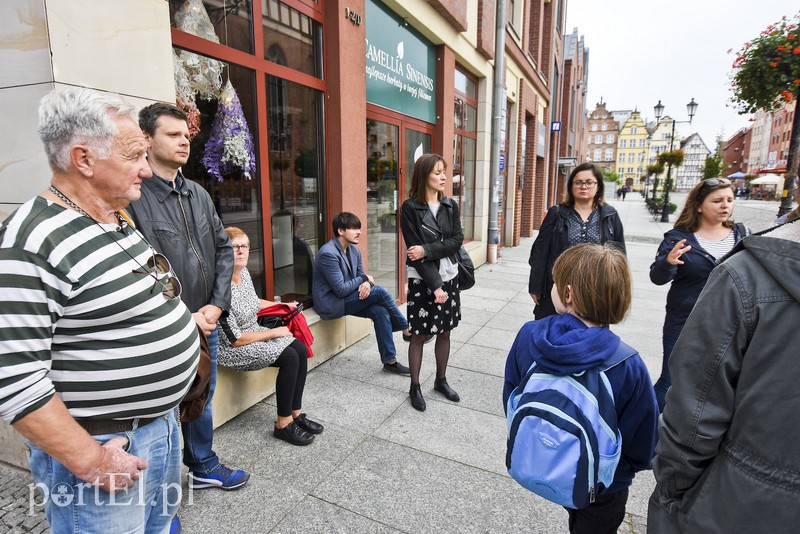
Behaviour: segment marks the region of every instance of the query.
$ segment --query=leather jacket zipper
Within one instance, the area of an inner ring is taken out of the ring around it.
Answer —
[[[438,233],[424,224],[421,224],[422,228],[426,230],[432,234],[436,237],[440,236],[439,235]]]
[[[192,235],[190,229],[184,207],[182,203],[182,194],[178,191],[178,201],[185,225],[187,233],[187,237],[190,245],[197,259],[204,282],[205,290],[205,295],[209,295],[208,282],[203,265],[202,259],[198,252],[192,239]]]

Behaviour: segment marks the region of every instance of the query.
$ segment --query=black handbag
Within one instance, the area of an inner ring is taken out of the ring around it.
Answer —
[[[293,318],[303,311],[303,307],[302,303],[297,305],[294,309],[282,315],[260,315],[257,320],[258,324],[263,327],[270,328],[270,329],[287,326]]]
[[[462,245],[457,253],[458,275],[458,280],[459,290],[467,290],[471,288],[475,285],[474,264],[471,258]]]

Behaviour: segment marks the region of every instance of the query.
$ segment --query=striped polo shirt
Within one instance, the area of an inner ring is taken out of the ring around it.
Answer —
[[[163,296],[161,283],[145,269],[154,252],[140,233],[129,227],[120,230],[116,224],[101,224],[38,196],[23,205],[0,225],[0,417],[12,423],[44,405],[57,393],[74,418],[117,419],[160,416],[178,405],[193,381],[199,357],[199,338],[193,316],[179,298],[169,300]]]

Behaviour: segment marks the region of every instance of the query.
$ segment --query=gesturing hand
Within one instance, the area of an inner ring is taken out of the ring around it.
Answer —
[[[671,265],[681,265],[685,263],[680,259],[682,255],[691,250],[693,246],[689,245],[684,246],[687,240],[683,239],[676,243],[676,244],[667,256],[666,261]]]

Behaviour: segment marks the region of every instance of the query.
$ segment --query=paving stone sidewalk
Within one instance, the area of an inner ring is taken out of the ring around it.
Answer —
[[[448,379],[463,399],[453,404],[432,390],[435,366],[432,344],[426,345],[422,373],[422,389],[429,406],[425,413],[416,412],[408,402],[408,379],[381,371],[374,335],[364,339],[309,373],[304,409],[327,428],[310,447],[297,448],[276,440],[270,434],[275,415],[274,397],[270,397],[216,431],[215,448],[225,463],[252,472],[250,484],[232,494],[211,489],[188,494],[180,513],[186,533],[227,532],[313,533],[566,532],[566,511],[520,488],[505,472],[505,422],[501,398],[505,357],[519,327],[532,318],[532,301],[527,293],[528,257],[532,239],[528,237],[519,247],[503,249],[498,263],[477,269],[477,286],[462,295],[463,322],[453,333]],[[653,221],[639,195],[630,194],[624,202],[614,202],[624,223],[634,284],[634,302],[628,319],[613,329],[640,352],[653,378],[658,378],[661,364],[661,331],[667,287],[649,283],[648,270],[662,233],[672,225]],[[0,532],[49,532],[40,507],[29,508],[31,479],[27,471],[0,464]],[[645,533],[648,499],[653,487],[652,473],[645,472],[636,477],[630,494],[627,517],[619,533]],[[778,204],[745,200],[737,204],[736,218],[758,231],[772,224]],[[396,343],[403,353],[405,346],[397,333]],[[674,195],[679,202],[686,196]]]

